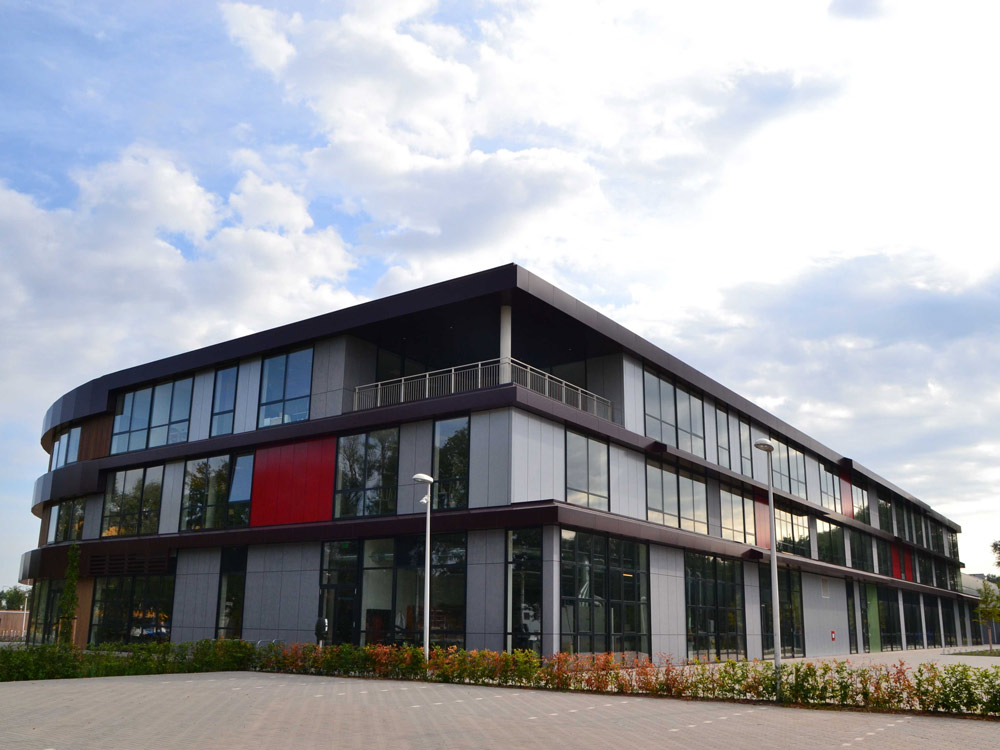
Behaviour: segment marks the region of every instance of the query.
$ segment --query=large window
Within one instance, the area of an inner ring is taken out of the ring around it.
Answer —
[[[174,583],[173,575],[142,576],[99,578],[95,580],[89,640],[93,645],[107,642],[120,643],[167,642],[170,636]]]
[[[913,553],[913,564],[917,574],[917,579],[920,583],[932,586],[935,585],[932,560],[926,554],[920,555]]]
[[[839,478],[837,474],[824,466],[820,466],[820,489],[821,505],[825,508],[832,510],[838,513],[842,513],[842,508],[841,487]]]
[[[115,454],[172,444],[187,442],[193,379],[189,377],[118,395],[112,431],[111,453]]]
[[[52,506],[49,514],[48,543],[74,541],[82,539],[86,501],[85,497],[72,500],[65,501],[57,505]]]
[[[878,566],[878,574],[886,576],[892,576],[891,546],[885,539],[876,539],[876,546]]]
[[[895,534],[899,537],[909,539],[908,535],[909,531],[906,521],[905,504],[901,499],[896,498],[894,505],[894,512],[896,524]]]
[[[852,490],[853,512],[855,520],[870,524],[870,511],[868,494],[867,490],[856,485],[852,484]]]
[[[850,529],[851,559],[851,567],[868,572],[874,572],[873,546],[871,536],[855,529]]]
[[[721,525],[723,538],[748,544],[756,544],[754,500],[752,492],[747,490],[731,488],[723,484],[720,488],[721,502]]]
[[[893,534],[892,509],[891,500],[879,494],[877,498],[879,519],[879,528],[883,531]]]
[[[215,436],[231,434],[234,428],[234,420],[238,373],[238,366],[233,366],[222,369],[218,369],[215,374],[210,435]]]
[[[914,543],[920,546],[925,546],[924,523],[924,518],[923,514],[916,510],[912,510],[911,514],[911,523],[913,527],[913,535]]]
[[[780,440],[772,436],[771,440],[775,445],[775,450],[772,457],[772,481],[775,487],[805,499],[806,491],[805,458],[802,452],[794,448],[790,447]]]
[[[646,435],[666,444],[705,458],[704,409],[702,399],[664,379],[646,370],[644,375]]]
[[[266,358],[262,364],[258,424],[260,428],[307,420],[309,416],[313,350],[308,348],[286,354],[282,354]]]
[[[468,506],[469,456],[469,417],[461,417],[436,421],[434,431],[433,464],[432,472],[435,479],[433,487],[433,501],[435,509],[447,509],[464,508]]]
[[[942,619],[939,612],[938,597],[923,594],[924,616],[924,624],[927,648],[937,648],[943,645],[955,645],[955,643],[947,644],[942,644],[941,619],[948,620],[946,608],[946,616]],[[954,622],[952,617],[952,635],[954,635]],[[924,645],[920,643],[916,648],[920,648]],[[904,591],[904,597],[908,594]]]
[[[29,594],[31,596],[30,615],[28,623],[27,642],[32,644],[53,643],[57,640],[59,624],[58,620],[61,597],[66,581],[59,579],[40,579],[35,581]],[[976,633],[980,632],[977,626]]]
[[[746,658],[742,561],[689,552],[685,554],[687,658],[708,661],[717,661]]]
[[[850,653],[854,654],[858,653],[857,622],[854,594],[854,586],[851,580],[845,581],[846,601],[846,608],[848,619],[848,625],[849,647]]]
[[[716,415],[717,455],[717,463],[725,468],[732,468],[731,463],[730,436],[729,431],[729,420],[727,412],[720,408],[716,408]]]
[[[566,432],[566,473],[567,501],[573,504],[605,511],[609,510],[609,481],[608,448],[606,443],[571,432]]]
[[[77,426],[60,432],[54,441],[50,458],[49,470],[54,470],[78,460],[81,428]]]
[[[329,621],[329,642],[384,643],[421,643],[423,638],[424,536],[333,542],[324,545],[321,583],[324,613]],[[431,541],[431,565],[430,640],[434,646],[464,645],[466,596],[466,539],[464,533],[433,535]]]
[[[923,649],[923,631],[921,618],[920,595],[909,591],[902,591],[903,605],[902,609],[906,638],[906,645],[908,649]]]
[[[881,646],[883,651],[902,650],[902,632],[901,627],[898,594],[896,589],[878,586],[877,593],[878,610]]]
[[[704,534],[708,534],[707,490],[704,478],[683,470],[677,470],[670,466],[647,461],[647,519],[654,522],[661,523]]]
[[[399,428],[390,428],[363,434],[345,436],[338,439],[336,483],[334,507],[334,517],[345,517],[394,514],[396,510],[398,476]]]
[[[959,645],[956,629],[955,602],[944,599],[940,599],[943,628],[943,645],[946,647],[951,647]],[[964,622],[963,624],[963,641],[964,639]]]
[[[748,421],[744,420],[740,420],[739,427],[740,443],[741,465],[741,473],[748,477],[753,477],[752,443],[750,425]]]
[[[158,530],[163,470],[163,465],[153,467],[119,471],[109,474],[102,515],[101,537],[157,534]]]
[[[541,655],[542,609],[542,533],[540,528],[531,528],[507,531],[506,628],[506,650],[527,649]]]
[[[649,653],[648,552],[645,544],[614,537],[607,537],[564,529],[561,533],[561,651],[582,653],[627,652]]]
[[[803,606],[802,600],[801,571],[780,566],[778,570],[779,614],[781,634],[781,656],[790,658],[805,656]],[[771,582],[770,566],[765,564],[758,564],[761,610],[761,627],[764,658],[773,657],[774,651]]]
[[[242,635],[247,559],[247,547],[223,548],[221,552],[219,593],[218,598],[216,632],[216,639],[240,639]]]
[[[808,516],[794,514],[788,511],[780,509],[775,509],[775,526],[777,539],[776,550],[806,557],[811,557],[811,548]]]
[[[942,526],[936,521],[930,521],[930,546],[932,550],[940,554],[945,554],[944,543],[944,531]]]
[[[180,531],[189,531],[230,527],[244,527],[249,525],[253,466],[253,454],[235,456],[219,456],[188,461],[186,465],[180,521]]]
[[[818,557],[821,561],[839,565],[846,565],[844,534],[844,530],[841,526],[821,520],[817,520],[817,545]]]

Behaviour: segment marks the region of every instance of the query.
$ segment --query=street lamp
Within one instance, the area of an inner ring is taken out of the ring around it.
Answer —
[[[426,505],[425,547],[423,618],[423,646],[425,661],[429,661],[429,635],[430,613],[430,576],[431,554],[431,490],[435,478],[427,474],[417,473],[412,478],[415,482],[426,485],[426,493],[420,502]]]
[[[775,445],[769,440],[762,438],[754,441],[754,447],[764,452],[767,457],[767,469],[768,499],[770,534],[770,568],[773,646],[776,687],[776,700],[780,702],[780,658],[781,648],[778,579],[776,545],[776,529],[772,477],[772,455]]]

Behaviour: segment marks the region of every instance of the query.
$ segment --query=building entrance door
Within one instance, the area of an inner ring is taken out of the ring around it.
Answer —
[[[357,585],[337,585],[324,591],[325,599],[325,616],[328,620],[329,629],[326,643],[333,644],[347,643],[358,645],[358,608]]]

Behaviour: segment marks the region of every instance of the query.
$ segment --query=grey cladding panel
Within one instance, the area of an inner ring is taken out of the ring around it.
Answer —
[[[711,536],[722,537],[721,516],[721,501],[720,484],[717,478],[709,477],[706,484],[707,506],[709,533]]]
[[[646,520],[645,460],[641,453],[611,444],[609,452],[610,492],[610,506],[612,512],[641,520]]]
[[[179,527],[185,468],[185,462],[176,462],[165,465],[161,496],[159,527],[159,534],[177,533]]]
[[[626,429],[639,434],[645,434],[644,412],[643,372],[641,363],[629,356],[623,355],[623,424]]]
[[[239,366],[237,388],[236,406],[234,417],[234,433],[256,430],[260,380],[261,358],[253,358],[241,362]]]
[[[172,616],[171,640],[176,642],[214,637],[218,596],[220,563],[220,548],[190,548],[181,550],[178,555],[174,588],[174,600]]]
[[[200,440],[209,438],[212,407],[212,401],[214,393],[214,370],[198,372],[194,378],[188,441]]]
[[[600,357],[590,358],[586,362],[587,389],[598,395],[608,399],[612,404],[612,420],[618,424],[623,424],[624,380],[622,354],[612,354]]]
[[[400,427],[397,514],[406,514],[422,512],[425,507],[418,502],[425,494],[424,486],[413,483],[412,476],[417,473],[432,474],[433,421],[423,421],[404,424]]]
[[[246,593],[244,609],[244,639],[251,640],[312,641],[319,595],[320,544],[316,543],[251,546],[248,551]]]
[[[100,534],[103,509],[104,495],[91,495],[86,501],[84,515],[84,525],[82,535],[82,539],[86,540],[99,538]]]
[[[679,549],[652,544],[649,548],[650,582],[651,649],[655,657],[666,655],[676,660],[686,658],[686,624],[684,564],[684,553]]]
[[[803,612],[805,636],[805,652],[808,657],[844,655],[849,654],[849,640],[845,583],[843,579],[826,577],[803,572],[801,575]],[[836,641],[831,637],[831,630],[836,634]]]
[[[752,562],[744,561],[743,567],[744,583],[745,621],[747,644],[747,659],[758,659],[763,658],[763,654],[761,634],[761,619],[759,577],[758,565]]]
[[[512,503],[547,499],[563,500],[565,496],[565,434],[562,426],[528,413],[513,409],[511,414],[510,463],[510,494]]]
[[[472,414],[470,428],[470,491],[469,508],[508,505],[510,498],[511,449],[510,420],[510,409],[498,409],[487,412],[477,412]]]

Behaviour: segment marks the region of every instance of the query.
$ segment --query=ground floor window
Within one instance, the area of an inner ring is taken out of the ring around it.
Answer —
[[[170,575],[154,576],[135,576],[96,578],[90,626],[90,644],[109,642],[133,643],[169,641],[174,588],[174,576]]]
[[[941,598],[941,603],[943,627],[943,645],[947,647],[958,646],[955,620],[955,603]]]
[[[926,641],[927,648],[935,648],[942,646],[941,633],[940,617],[937,597],[925,595],[923,598]]]
[[[861,619],[862,642],[862,646],[865,653],[869,653],[872,649],[870,624],[869,603],[869,584],[859,583],[859,599]]]
[[[561,619],[560,651],[582,653],[625,652],[650,653],[648,550],[647,545],[633,541],[565,529],[561,533],[560,567]]]
[[[222,548],[220,571],[220,580],[217,612],[216,639],[240,639],[242,634],[247,558],[247,547]]]
[[[896,589],[879,586],[877,590],[877,596],[881,650],[885,651],[902,650],[902,635],[899,606],[898,593]]]
[[[961,643],[959,645],[965,646],[970,645],[968,635],[965,614],[965,606],[961,603],[956,603],[956,606],[958,615],[961,639]]]
[[[423,535],[402,537],[330,542],[324,545],[321,578],[321,611],[328,624],[327,641],[331,643],[423,643],[424,539]],[[466,534],[433,534],[431,541],[430,642],[438,646],[464,645],[466,602]]]
[[[705,661],[718,661],[746,658],[745,618],[742,561],[688,552],[685,556],[687,658]]]
[[[541,655],[542,596],[542,532],[540,528],[531,528],[507,531],[506,602],[506,650],[527,649]]]
[[[27,642],[32,644],[51,643],[56,642],[58,635],[58,620],[60,599],[64,586],[64,580],[43,579],[36,582],[32,588],[30,612],[27,636]]]
[[[923,630],[921,620],[921,604],[920,595],[914,592],[902,591],[903,601],[903,623],[905,628],[907,648],[912,649],[923,648]],[[930,628],[931,623],[927,622],[927,627]]]
[[[779,607],[780,611],[781,647],[782,657],[805,657],[803,608],[802,599],[801,570],[778,566]],[[772,599],[770,565],[760,564],[758,568],[760,589],[762,641],[765,658],[773,657],[774,647],[771,599]]]
[[[848,627],[849,647],[850,653],[854,654],[858,653],[857,624],[855,605],[854,584],[849,580],[845,582],[846,600]]]

